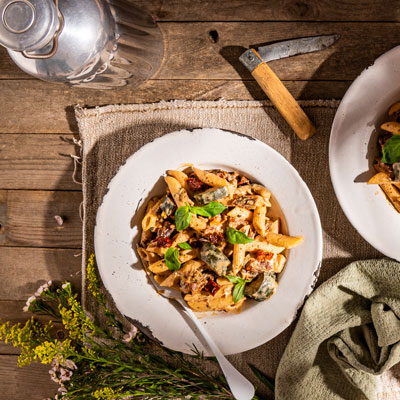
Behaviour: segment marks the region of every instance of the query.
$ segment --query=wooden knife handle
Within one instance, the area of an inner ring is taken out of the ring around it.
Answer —
[[[316,131],[315,127],[303,110],[281,81],[268,65],[264,61],[251,72],[253,76],[275,106],[300,139],[305,140],[313,136]]]

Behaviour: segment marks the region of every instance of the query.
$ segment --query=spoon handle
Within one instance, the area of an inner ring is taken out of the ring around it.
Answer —
[[[254,387],[224,356],[216,344],[207,331],[190,308],[182,302],[180,302],[188,316],[190,316],[193,321],[205,340],[217,359],[227,381],[232,393],[236,400],[251,400],[255,393]]]

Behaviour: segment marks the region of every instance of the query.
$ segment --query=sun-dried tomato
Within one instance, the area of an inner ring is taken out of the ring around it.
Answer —
[[[204,290],[208,292],[209,293],[214,296],[217,291],[218,291],[219,287],[219,285],[213,280],[208,280],[207,284],[205,285]]]
[[[191,190],[196,191],[205,188],[206,185],[196,177],[189,177],[186,182]]]
[[[172,240],[168,237],[164,237],[162,236],[157,238],[157,247],[161,248],[162,247],[170,247],[172,243]]]
[[[268,261],[272,259],[274,255],[273,253],[261,250],[256,250],[255,254],[257,261],[262,262]]]
[[[169,237],[174,232],[175,228],[175,226],[169,222],[165,220],[164,225],[157,229],[157,237]]]
[[[250,182],[245,176],[241,176],[239,181],[238,182],[238,186],[245,185],[249,184]]]
[[[224,236],[223,233],[212,233],[207,236],[207,237],[212,244],[216,245],[220,243],[224,240]]]

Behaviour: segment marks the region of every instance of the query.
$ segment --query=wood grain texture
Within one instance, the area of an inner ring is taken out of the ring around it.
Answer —
[[[78,129],[74,115],[72,105],[79,104],[88,106],[125,103],[145,103],[176,99],[199,100],[216,100],[222,97],[228,100],[261,100],[266,99],[266,95],[255,81],[197,80],[153,80],[133,90],[129,87],[108,91],[102,91],[72,88],[51,84],[37,80],[29,81],[0,81],[0,103],[2,107],[0,114],[0,133],[77,133]],[[350,84],[350,81],[337,82],[323,81],[284,81],[285,85],[296,99],[324,99],[341,98]],[[55,181],[44,182],[35,182],[36,188],[51,189]],[[32,102],[34,95],[41,99],[40,103]],[[71,189],[70,183],[63,187],[60,182],[60,189]],[[58,165],[58,172],[66,166]],[[37,140],[35,146],[40,146],[41,142]],[[41,179],[41,173],[35,179]],[[63,185],[67,182],[62,178]],[[21,175],[18,179],[24,180]],[[57,161],[62,162],[58,156]]]
[[[245,49],[251,46],[257,47],[268,42],[287,40],[291,38],[336,33],[342,36],[332,47],[322,51],[275,61],[270,65],[282,80],[352,80],[367,66],[373,63],[377,57],[398,44],[397,34],[400,23],[338,23],[276,22],[230,22],[174,23],[170,22],[159,25],[163,32],[166,46],[164,62],[154,79],[251,79],[251,75],[237,59]],[[5,49],[0,48],[0,79],[25,79],[29,77],[19,69],[10,59]],[[48,84],[49,92],[58,90],[59,95],[64,96],[56,84]],[[215,43],[210,38],[209,31],[217,31],[219,40]]]
[[[78,292],[80,292],[81,286],[81,261],[80,250],[62,249],[20,248],[0,247],[0,256],[2,268],[2,275],[8,279],[0,279],[0,300],[25,300],[35,292],[40,285],[50,280],[57,282],[61,282],[67,280],[71,282]]]
[[[249,0],[245,2],[241,0],[220,0],[216,1],[206,0],[132,0],[135,5],[149,11],[157,21],[278,21],[382,21],[400,21],[400,10],[397,1],[389,0],[288,0]]]
[[[269,43],[293,38],[337,33],[341,35],[340,39],[332,46],[322,51],[287,58],[271,62],[270,66],[277,74],[281,80],[352,80],[367,66],[373,63],[375,59],[383,53],[398,45],[397,34],[400,23],[321,23],[291,22],[277,23],[273,22],[225,23],[166,23],[161,26],[168,44],[164,64],[154,78],[160,79],[250,79],[251,75],[237,59],[248,47],[257,47]],[[217,31],[219,39],[217,43],[213,43],[208,37],[211,30]]]
[[[48,373],[49,369],[49,365],[44,365],[37,363],[21,368],[17,367],[17,356],[13,355],[2,355],[0,358],[0,399],[5,400],[43,400],[44,398],[53,397],[57,391],[58,385],[51,381]]]
[[[71,135],[63,137],[59,135],[41,135],[11,134],[9,135],[0,135],[0,189],[15,189],[80,190],[81,186],[73,182],[72,177],[74,166],[73,160],[69,155],[79,155],[79,148],[73,144]]]
[[[82,224],[79,215],[79,209],[82,198],[82,192],[31,191],[17,190],[0,191],[0,223],[2,227],[0,233],[0,246],[40,247],[81,248]],[[64,220],[64,224],[60,227],[53,216],[61,216]]]

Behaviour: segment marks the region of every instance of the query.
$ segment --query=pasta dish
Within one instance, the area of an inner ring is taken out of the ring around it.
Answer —
[[[378,184],[396,211],[400,213],[400,101],[391,106],[388,113],[391,120],[382,124],[381,127],[382,131],[378,138],[378,156],[375,161],[374,167],[377,172],[368,182],[368,184]]]
[[[176,288],[182,292],[187,303],[194,311],[226,311],[239,310],[247,299],[262,301],[269,299],[274,293],[278,284],[278,278],[286,262],[286,250],[300,244],[303,240],[302,236],[294,237],[283,234],[280,219],[272,217],[270,213],[271,205],[271,192],[260,184],[254,183],[238,172],[229,172],[222,170],[202,170],[191,166],[183,170],[168,170],[164,179],[167,187],[165,195],[152,198],[148,203],[142,223],[142,233],[137,249],[144,264],[161,286]]]

